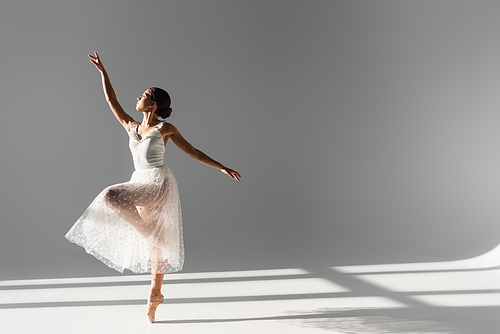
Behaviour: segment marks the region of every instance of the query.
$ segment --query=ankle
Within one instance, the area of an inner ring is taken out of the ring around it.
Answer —
[[[149,293],[149,297],[155,296],[161,294],[161,289],[151,289]]]

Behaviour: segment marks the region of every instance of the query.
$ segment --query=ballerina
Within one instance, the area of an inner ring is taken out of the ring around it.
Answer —
[[[137,99],[136,110],[144,115],[141,124],[126,113],[118,102],[107,73],[98,54],[94,51],[94,55],[89,55],[90,60],[100,72],[104,94],[112,112],[129,135],[129,145],[133,158],[135,170],[129,181],[107,187],[98,195],[66,235],[67,239],[85,248],[85,250],[110,267],[121,272],[126,268],[135,273],[151,272],[151,286],[148,297],[147,315],[150,323],[154,322],[156,307],[165,300],[161,290],[164,274],[181,270],[184,263],[184,248],[182,230],[181,210],[176,180],[169,168],[163,162],[165,147],[169,139],[189,156],[204,164],[217,169],[239,182],[241,177],[238,172],[219,163],[191,145],[171,123],[164,121],[172,112],[170,95],[163,89],[156,87],[149,88]]]

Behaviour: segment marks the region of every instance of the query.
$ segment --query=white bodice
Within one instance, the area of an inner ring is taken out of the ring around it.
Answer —
[[[159,130],[164,124],[164,122],[160,122],[152,129],[140,139],[137,130],[139,123],[133,122],[130,127],[129,136],[129,147],[132,154],[134,166],[136,170],[160,167],[164,165],[163,158],[164,158],[165,146],[162,135]]]

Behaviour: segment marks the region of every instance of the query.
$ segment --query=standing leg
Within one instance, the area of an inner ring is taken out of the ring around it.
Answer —
[[[164,275],[166,274],[162,274],[152,273],[151,286],[149,294],[149,298],[153,297],[157,295],[161,294],[162,283],[164,278]]]
[[[158,274],[153,272],[152,274],[151,287],[148,299],[147,315],[150,323],[153,323],[155,318],[155,314],[157,307],[164,301],[164,297],[161,293],[161,288],[164,276],[164,274]]]
[[[151,268],[152,276],[151,287],[148,299],[147,315],[151,323],[154,322],[156,308],[163,302],[164,297],[161,293],[161,288],[165,272],[166,260],[162,258],[160,249],[154,240],[150,240],[154,233],[158,233],[155,229],[156,225],[154,216],[155,206],[162,201],[164,194],[160,191],[158,192],[162,195],[155,194],[159,191],[150,190],[147,186],[140,187],[136,186],[132,188],[125,185],[119,185],[108,188],[104,195],[104,200],[107,206],[109,207],[122,218],[129,223],[145,238],[150,241],[151,257]],[[136,209],[140,206],[140,212]]]
[[[152,246],[151,251],[151,286],[149,296],[150,298],[156,295],[161,294],[161,289],[167,260],[161,259],[161,249]]]
[[[162,303],[164,299],[164,297],[161,292],[162,285],[164,277],[164,273],[166,268],[167,260],[162,259],[161,253],[161,249],[156,247],[152,246],[151,251],[151,286],[148,298],[148,303],[147,314],[150,322],[154,322],[155,312],[158,305]],[[144,216],[148,218],[148,210],[144,211]]]

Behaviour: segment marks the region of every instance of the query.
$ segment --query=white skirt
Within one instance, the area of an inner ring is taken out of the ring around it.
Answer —
[[[181,270],[184,262],[184,247],[183,240],[181,210],[177,185],[174,175],[166,165],[156,168],[135,170],[130,181],[108,187],[101,192],[65,236],[68,240],[81,246],[89,253],[110,267],[120,272],[127,269],[135,273],[169,273]]]

